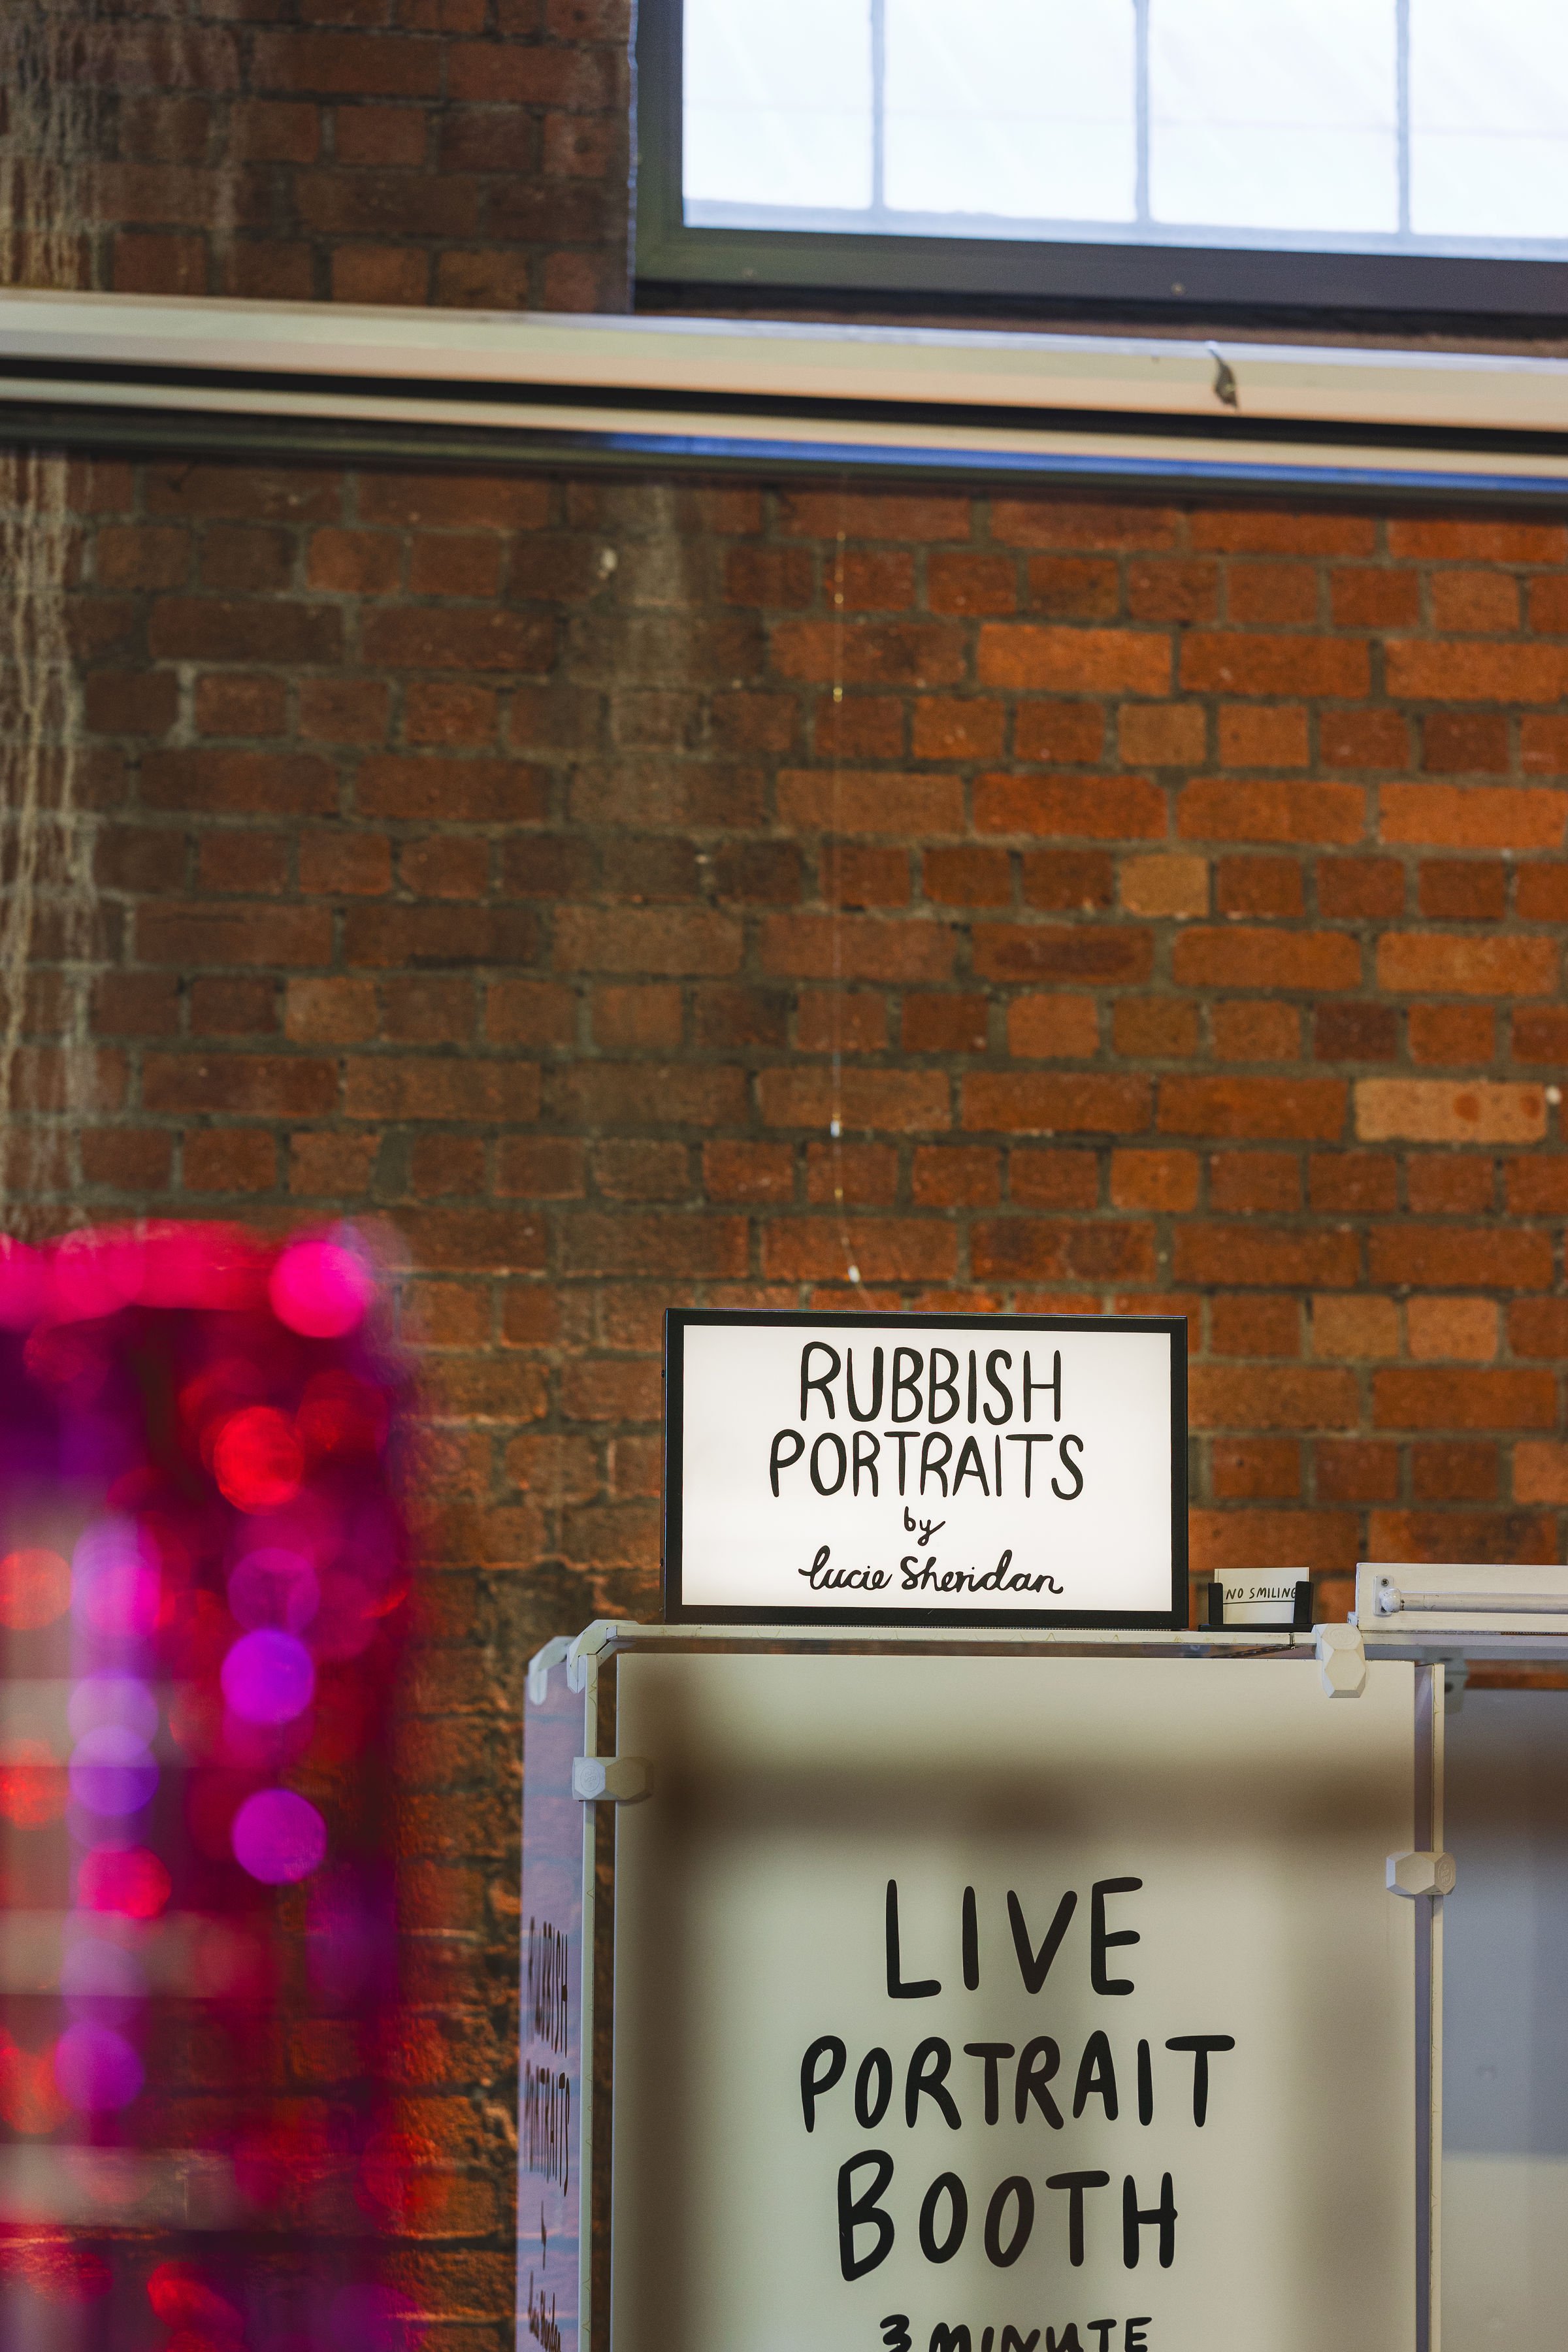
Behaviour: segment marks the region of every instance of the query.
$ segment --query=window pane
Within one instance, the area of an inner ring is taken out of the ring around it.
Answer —
[[[1136,186],[1133,0],[886,0],[887,105],[885,136],[886,203],[898,210],[1013,219],[1127,221],[1133,215]],[[958,234],[973,225],[955,219]]]
[[[1451,238],[1568,238],[1568,8],[1559,0],[1411,0],[1411,225],[1417,234]]]
[[[685,197],[721,203],[806,209],[868,206],[872,196],[870,0],[686,0],[683,181]]]
[[[1155,221],[1289,232],[1391,233],[1398,229],[1395,24],[1394,0],[1151,0],[1151,204]]]

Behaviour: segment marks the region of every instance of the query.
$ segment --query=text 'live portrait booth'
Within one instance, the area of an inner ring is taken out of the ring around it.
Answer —
[[[1173,1503],[1185,1435],[1170,1326],[778,1317],[689,1319],[671,1335],[669,1622],[597,1625],[533,1662],[526,1721],[519,2341],[588,2352],[1436,2352],[1443,1910],[1455,1874],[1443,1836],[1444,1666],[1484,1633],[1393,1604],[1394,1571],[1365,1571],[1357,1623],[1300,1631],[1295,1576],[1239,1630],[1172,1624]],[[994,1570],[1052,1580],[1037,1622]],[[809,1583],[821,1550],[887,1583]],[[1073,1515],[1096,1481],[1106,1502],[1092,1541]],[[1568,1643],[1564,1613],[1528,1643]]]

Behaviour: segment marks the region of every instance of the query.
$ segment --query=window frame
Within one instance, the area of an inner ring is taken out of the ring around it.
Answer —
[[[655,302],[684,288],[745,299],[767,289],[803,295],[924,299],[941,308],[987,301],[1106,316],[1155,315],[1164,320],[1224,317],[1326,319],[1369,326],[1378,320],[1488,328],[1510,320],[1534,333],[1568,317],[1568,261],[1515,257],[1349,252],[1258,243],[1227,246],[963,237],[690,226],[683,217],[683,0],[638,0],[635,275],[639,293]]]

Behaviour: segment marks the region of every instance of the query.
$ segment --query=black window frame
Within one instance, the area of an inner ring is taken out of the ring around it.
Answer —
[[[1525,333],[1542,333],[1568,322],[1568,260],[1307,250],[1280,247],[1037,241],[689,226],[682,202],[683,0],[639,0],[637,14],[637,152],[635,268],[639,295],[654,306],[680,291],[750,301],[765,291],[846,301],[858,296],[939,309],[985,303],[1124,319],[1334,319],[1369,326],[1375,320],[1488,330],[1512,321]]]

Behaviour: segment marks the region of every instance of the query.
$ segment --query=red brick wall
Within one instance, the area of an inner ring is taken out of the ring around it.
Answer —
[[[515,1969],[515,1756],[522,1661],[549,1633],[656,1605],[659,1314],[673,1301],[1179,1308],[1192,1318],[1195,1563],[1310,1563],[1332,1610],[1361,1556],[1561,1558],[1568,1465],[1559,1429],[1564,1347],[1562,919],[1568,907],[1568,530],[1557,521],[1195,509],[907,492],[104,465],[84,479],[79,599],[108,952],[96,999],[105,1111],[82,1137],[79,1209],[276,1218],[384,1215],[401,1239],[435,1420],[428,1521],[436,1594],[408,1775],[420,1964],[435,2001],[418,2112],[428,2149],[454,2167],[412,2274],[456,2351],[500,2345],[510,2305],[508,2107]]]
[[[81,220],[80,281],[125,292],[616,312],[628,308],[629,0],[136,0],[110,11],[105,0],[62,0],[79,31],[62,41],[61,62],[96,99],[89,136],[99,166],[68,170],[68,210]],[[14,268],[22,282],[38,282],[26,254]]]

